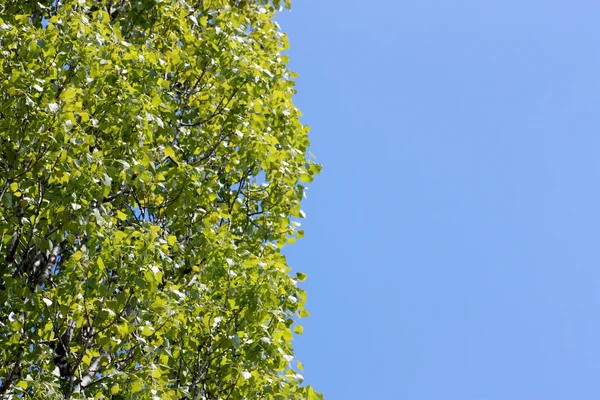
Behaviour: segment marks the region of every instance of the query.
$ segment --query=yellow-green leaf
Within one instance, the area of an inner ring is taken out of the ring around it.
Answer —
[[[165,156],[170,158],[175,159],[175,152],[173,148],[169,146],[170,147],[165,147],[164,152]]]

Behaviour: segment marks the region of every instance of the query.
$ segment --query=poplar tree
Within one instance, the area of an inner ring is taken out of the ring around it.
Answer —
[[[2,0],[0,6],[0,398],[47,399],[321,399],[321,395],[303,383],[301,363],[293,359],[292,335],[303,331],[296,318],[306,317],[305,292],[297,286],[307,275],[292,272],[280,250],[304,235],[298,221],[304,217],[300,204],[306,187],[321,168],[307,156],[308,132],[292,102],[295,75],[287,69],[287,38],[274,20],[274,12],[290,3],[274,0]]]

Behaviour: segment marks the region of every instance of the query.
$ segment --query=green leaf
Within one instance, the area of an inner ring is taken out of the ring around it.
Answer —
[[[127,235],[125,232],[118,230],[115,233],[115,243],[119,243],[127,237]]]
[[[302,282],[306,279],[308,275],[300,272],[298,272],[296,273],[297,279],[301,282]]]
[[[160,378],[162,375],[161,371],[159,369],[155,369],[154,372],[153,370],[151,376],[154,378]]]
[[[167,147],[165,147],[164,152],[165,156],[170,158],[175,159],[175,152],[173,148],[169,146]]]
[[[308,386],[308,400],[323,400],[323,396],[322,394],[317,392],[310,386]]]
[[[70,89],[65,90],[62,95],[61,97],[66,100],[69,100],[75,98],[77,93],[76,94],[76,90],[72,88],[68,88]]]
[[[120,386],[117,384],[116,384],[111,387],[111,394],[115,394],[119,393],[120,389]]]
[[[154,332],[154,330],[148,326],[144,326],[141,330],[141,334],[145,336],[149,336],[153,334]]]
[[[131,392],[133,393],[137,393],[141,391],[143,387],[143,382],[139,380],[135,380],[137,381],[134,381],[131,387]]]

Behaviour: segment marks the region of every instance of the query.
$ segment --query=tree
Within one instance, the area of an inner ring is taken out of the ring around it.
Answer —
[[[286,68],[286,38],[272,18],[280,0],[3,0],[0,11],[0,398],[53,399],[65,398],[126,399],[316,399],[322,396],[302,383],[301,364],[293,360],[292,331],[302,333],[294,318],[308,316],[304,306],[305,292],[296,286],[306,275],[292,272],[280,250],[304,235],[297,221],[304,217],[299,205],[306,186],[320,169],[307,155],[308,133],[292,103],[294,76]]]

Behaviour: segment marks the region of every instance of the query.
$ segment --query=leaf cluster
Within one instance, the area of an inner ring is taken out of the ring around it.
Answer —
[[[293,275],[280,249],[304,235],[297,220],[304,217],[300,204],[306,188],[321,168],[307,157],[308,131],[292,101],[295,77],[287,68],[287,39],[272,18],[281,2],[260,0],[6,0],[0,6],[0,395],[31,399],[319,399],[321,395],[302,383],[301,364],[293,360],[292,334],[303,332],[295,317],[306,317],[305,292],[296,285],[307,276]]]

